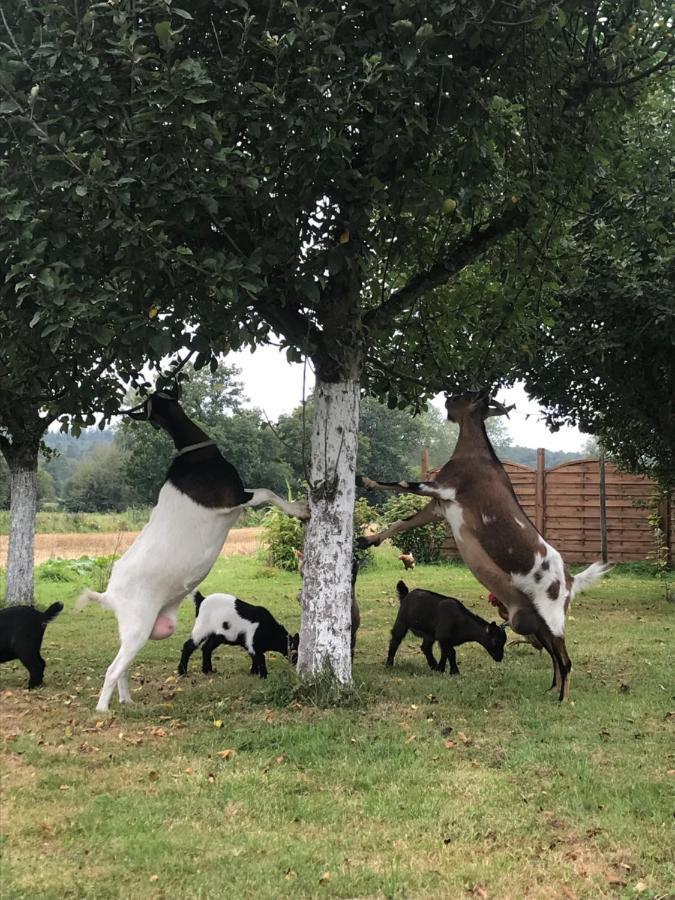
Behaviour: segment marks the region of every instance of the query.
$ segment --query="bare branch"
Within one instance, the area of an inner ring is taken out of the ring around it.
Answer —
[[[476,226],[460,241],[447,249],[446,259],[437,262],[428,269],[413,276],[406,285],[391,294],[384,303],[368,311],[364,316],[364,326],[371,330],[376,330],[390,323],[391,318],[405,309],[420,296],[435,288],[445,284],[460,271],[479,257],[487,248],[500,239],[525,224],[527,217],[527,212],[519,206],[514,206],[499,217],[488,223]]]

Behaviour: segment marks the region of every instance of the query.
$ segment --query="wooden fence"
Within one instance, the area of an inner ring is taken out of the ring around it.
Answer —
[[[549,542],[557,548],[568,562],[590,562],[602,558],[615,562],[639,561],[655,557],[657,547],[653,528],[647,519],[657,510],[660,516],[664,539],[670,562],[674,559],[675,507],[672,496],[657,502],[658,492],[656,484],[645,477],[623,473],[610,463],[603,464],[595,459],[577,460],[546,469],[544,449],[537,450],[537,468],[533,469],[521,464],[505,461],[503,465],[510,478],[519,501],[527,515]],[[445,556],[459,556],[454,540],[449,532],[443,551]]]

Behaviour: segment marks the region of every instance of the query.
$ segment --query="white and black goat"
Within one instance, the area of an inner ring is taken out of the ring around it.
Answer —
[[[231,595],[223,593],[214,593],[205,597],[197,590],[194,597],[197,614],[191,636],[184,644],[178,670],[179,675],[186,675],[190,656],[202,644],[202,671],[206,674],[212,672],[212,653],[219,646],[225,644],[244,647],[251,658],[251,673],[263,678],[267,678],[267,668],[264,654],[269,651],[277,652],[286,656],[292,665],[296,665],[299,640],[299,634],[290,635],[265,607],[250,604]]]
[[[18,659],[29,672],[28,688],[32,689],[42,684],[46,664],[41,655],[41,647],[46,627],[63,609],[63,603],[56,602],[43,611],[30,606],[13,606],[0,610],[0,663]]]
[[[493,622],[489,623],[469,610],[457,599],[422,589],[409,590],[404,581],[399,581],[396,587],[399,599],[399,611],[392,630],[387,660],[387,665],[392,667],[397,649],[409,630],[422,639],[421,649],[431,669],[444,672],[449,659],[451,675],[459,675],[454,648],[468,642],[478,642],[497,663],[503,659],[506,639],[505,625],[500,626]],[[439,644],[441,653],[440,660],[436,661],[432,649],[435,642]]]
[[[460,553],[475,577],[500,600],[508,612],[508,621],[513,630],[523,636],[534,635],[553,660],[553,687],[559,688],[559,700],[567,700],[572,665],[564,641],[565,618],[572,598],[596,581],[610,567],[597,562],[575,576],[571,576],[559,552],[540,535],[519,504],[508,476],[490,444],[483,421],[490,416],[507,414],[507,409],[484,393],[469,393],[447,398],[446,405],[449,420],[459,423],[459,437],[453,456],[431,481],[384,483],[363,477],[358,482],[367,489],[385,489],[425,496],[431,501],[421,511],[375,535],[357,539],[360,547],[376,545],[395,534],[443,518],[448,522]]]
[[[149,521],[126,553],[115,563],[105,592],[99,593],[88,589],[81,595],[78,608],[92,600],[113,611],[119,623],[120,650],[107,671],[97,706],[98,711],[106,711],[116,684],[122,704],[130,702],[128,671],[132,661],[149,639],[163,639],[174,634],[180,602],[206,577],[217,558],[230,530],[245,508],[274,504],[286,513],[307,520],[309,513],[306,503],[287,501],[266,489],[245,490],[237,471],[222,455],[213,441],[183,411],[173,395],[158,391],[126,414],[167,431],[178,451],[170,467]]]

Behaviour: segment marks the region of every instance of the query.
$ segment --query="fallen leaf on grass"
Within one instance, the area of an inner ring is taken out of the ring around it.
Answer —
[[[159,880],[159,876],[160,875],[154,874],[150,876],[149,879],[150,882],[154,882]]]
[[[458,734],[458,738],[465,744],[470,744],[471,742],[470,738],[468,738],[464,732],[460,731]]]
[[[487,892],[480,886],[477,885],[473,887],[472,892],[473,895],[478,897],[482,900],[487,900],[488,896]]]
[[[236,754],[236,750],[230,748],[217,752],[217,756],[224,760],[228,760],[233,758]]]
[[[606,881],[610,884],[620,886],[626,886],[627,882],[621,878],[613,874],[607,874],[606,877]]]
[[[151,781],[158,781],[160,776],[158,772],[154,770],[151,770],[148,774],[148,779]]]
[[[207,777],[208,782],[212,784],[216,782],[215,776],[211,773],[209,773]]]
[[[219,729],[223,727],[223,720],[217,720],[213,719],[213,725],[215,728],[219,728]]]
[[[412,734],[405,740],[404,744],[409,744],[417,739],[415,734]]]
[[[329,881],[331,876],[329,871],[324,871],[326,872],[323,872],[319,879],[320,884],[321,883],[326,883]]]
[[[451,749],[455,748],[456,744],[454,740],[450,740],[446,741],[445,745],[447,749]]]
[[[640,881],[634,885],[634,889],[636,893],[640,893],[644,892],[647,888],[646,882]]]
[[[286,880],[290,880],[297,877],[297,872],[290,868],[285,871],[284,876]]]
[[[561,891],[565,897],[569,900],[578,900],[576,893],[570,888],[565,885],[561,885]]]
[[[63,791],[67,791],[71,789],[69,785],[63,784],[62,783],[59,787],[59,790]]]

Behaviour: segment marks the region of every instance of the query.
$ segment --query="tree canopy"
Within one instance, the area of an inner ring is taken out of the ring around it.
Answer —
[[[535,350],[525,365],[528,390],[548,406],[551,424],[573,423],[597,437],[609,452],[628,467],[657,477],[666,487],[675,485],[675,253],[672,238],[675,204],[672,162],[675,157],[675,132],[671,123],[675,93],[672,80],[651,93],[631,114],[611,153],[602,161],[603,177],[576,217],[564,244],[560,244],[558,307],[553,325],[541,327]]]

